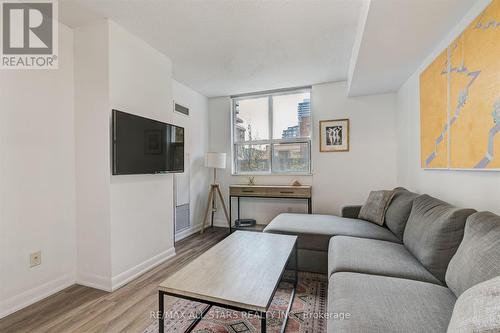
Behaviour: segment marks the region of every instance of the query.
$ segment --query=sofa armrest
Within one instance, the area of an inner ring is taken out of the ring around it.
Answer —
[[[362,205],[348,205],[350,206],[346,206],[342,207],[341,211],[342,217],[349,218],[358,218],[359,213],[362,207]]]

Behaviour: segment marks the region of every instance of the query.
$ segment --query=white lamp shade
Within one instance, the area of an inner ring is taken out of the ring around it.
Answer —
[[[208,152],[205,155],[205,166],[210,168],[214,168],[225,169],[226,167],[226,153]]]

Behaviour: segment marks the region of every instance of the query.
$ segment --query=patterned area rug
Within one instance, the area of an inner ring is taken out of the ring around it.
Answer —
[[[286,327],[286,333],[319,333],[326,332],[326,321],[322,315],[326,313],[327,280],[326,275],[300,272],[298,284],[293,304]],[[260,318],[245,313],[228,310],[213,306],[205,315],[192,332],[201,333],[260,333]],[[178,298],[170,309],[166,309],[165,318],[165,332],[172,333],[181,333],[185,331],[197,315],[202,312],[206,305],[200,303],[184,300]],[[289,283],[282,282],[276,292],[267,316],[267,332],[276,333],[280,331],[293,286]],[[143,333],[158,333],[158,321],[156,320]]]

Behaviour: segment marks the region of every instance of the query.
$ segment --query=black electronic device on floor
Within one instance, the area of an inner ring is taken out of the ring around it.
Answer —
[[[235,222],[235,226],[238,227],[248,227],[255,226],[256,224],[256,220],[254,219],[237,219]]]

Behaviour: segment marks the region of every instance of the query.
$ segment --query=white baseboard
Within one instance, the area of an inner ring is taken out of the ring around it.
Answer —
[[[169,249],[139,264],[115,276],[111,280],[111,290],[113,291],[123,286],[132,280],[169,259],[176,255],[174,247]]]
[[[64,289],[75,284],[75,273],[70,273],[31,289],[25,291],[20,294],[16,295],[5,300],[0,301],[0,319],[19,310],[39,301]]]
[[[179,232],[175,235],[175,241],[179,241],[191,235],[200,231],[201,229],[201,224],[197,224]]]
[[[149,259],[138,265],[116,276],[111,279],[93,274],[82,272],[67,274],[46,283],[25,291],[20,294],[11,297],[0,301],[0,319],[54,294],[74,284],[78,284],[110,292],[119,288],[149,270],[157,266],[175,255],[175,248],[171,248]]]
[[[91,273],[81,272],[77,272],[76,283],[80,285],[89,287],[105,291],[110,292],[112,291],[112,287],[111,282],[109,277],[102,276]]]

